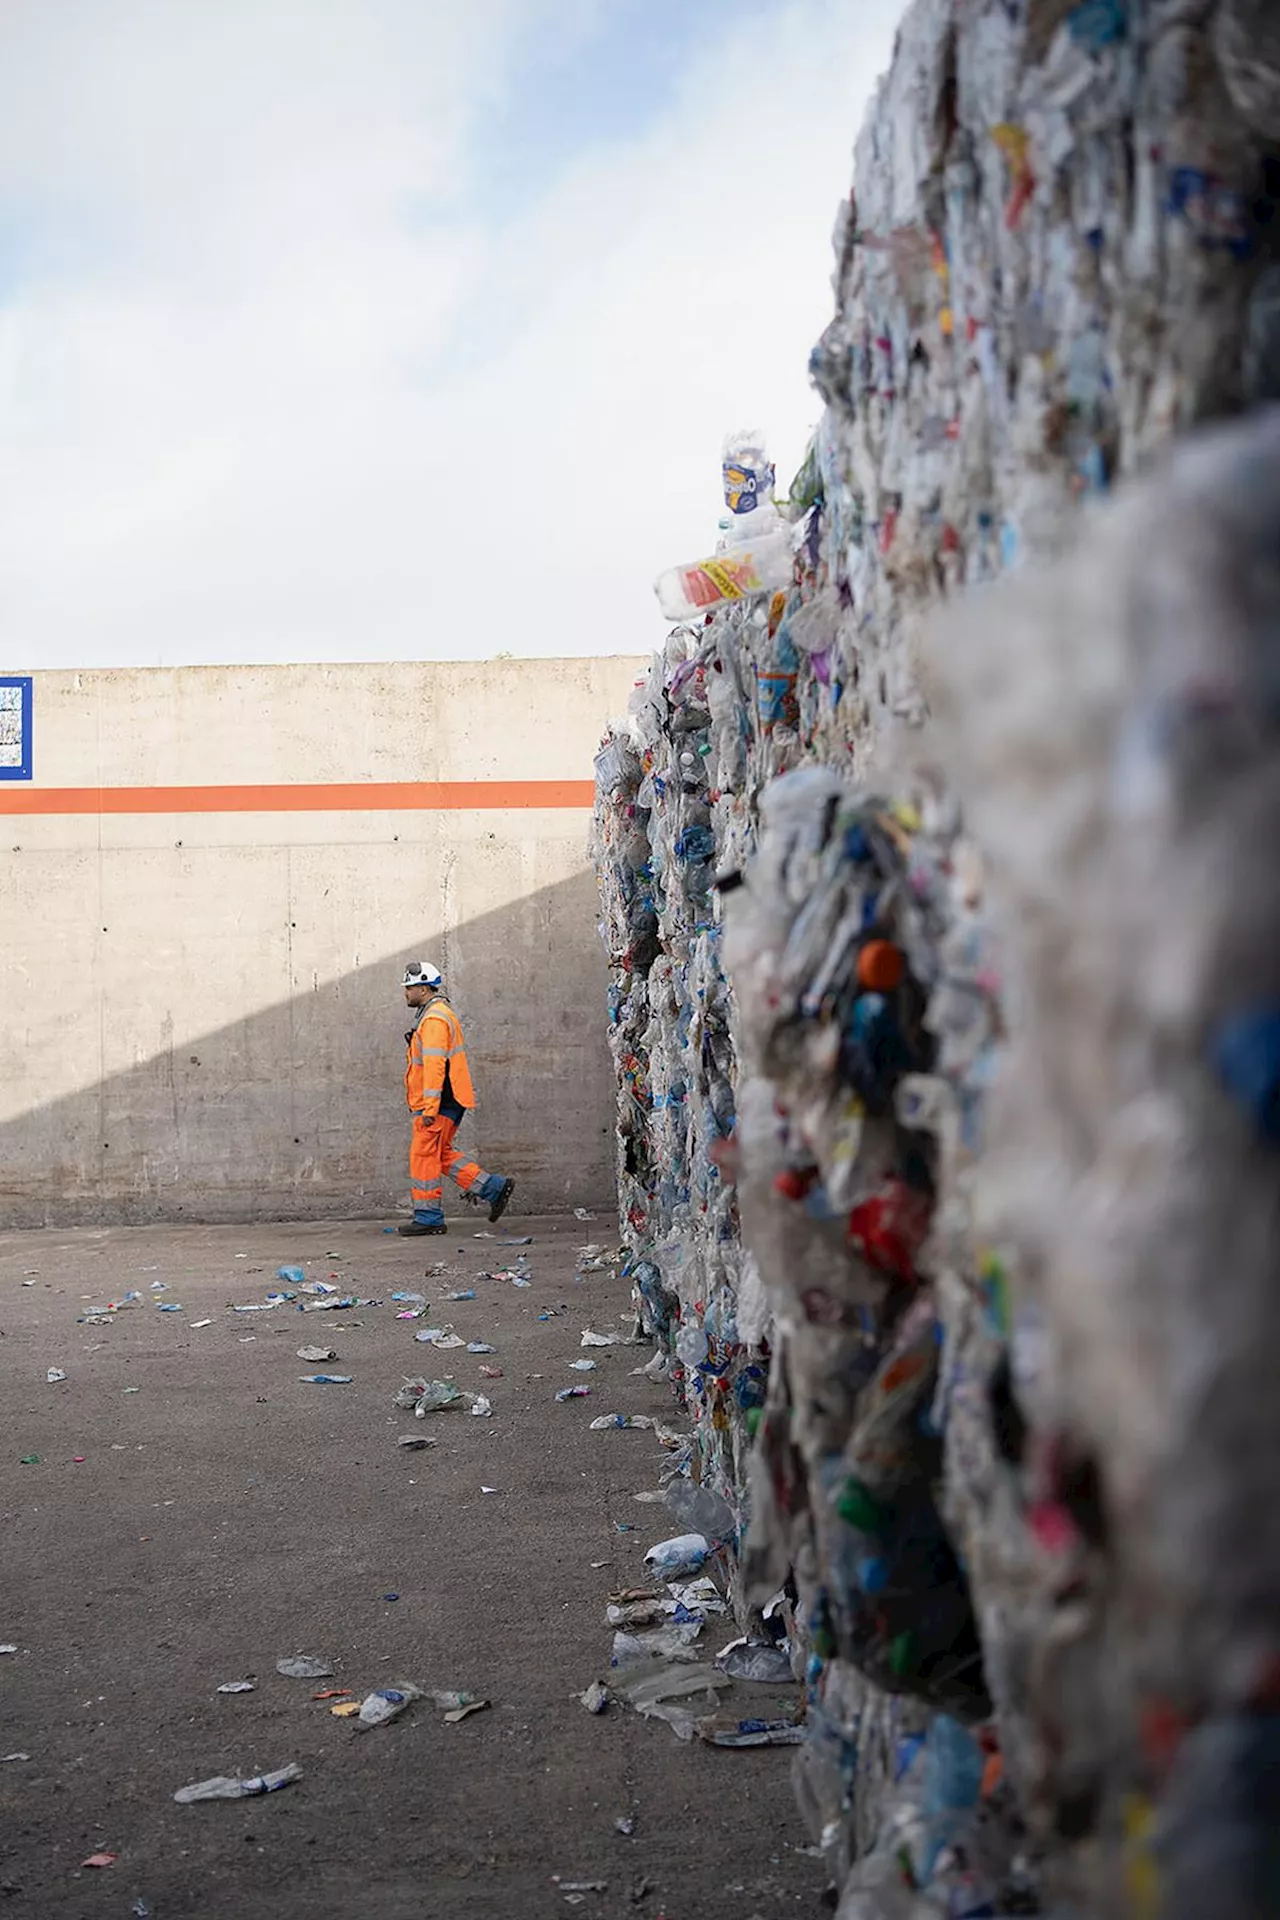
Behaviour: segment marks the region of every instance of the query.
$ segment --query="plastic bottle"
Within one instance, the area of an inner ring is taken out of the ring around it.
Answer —
[[[722,479],[724,499],[730,517],[726,532],[726,542],[734,545],[775,529],[781,519],[774,504],[775,468],[769,457],[764,436],[756,430],[739,430],[726,435],[722,449]]]
[[[931,1878],[943,1849],[954,1844],[979,1801],[984,1764],[983,1752],[973,1734],[962,1724],[946,1714],[937,1715],[928,1733],[924,1771],[924,1811],[926,1823],[925,1857],[921,1863],[925,1882]]]
[[[280,1769],[248,1778],[238,1779],[225,1776],[218,1776],[181,1788],[174,1793],[173,1798],[180,1805],[212,1800],[232,1800],[257,1796],[276,1791],[302,1778],[302,1770],[295,1762]]]
[[[365,1730],[384,1724],[404,1712],[412,1702],[423,1697],[422,1690],[412,1683],[399,1682],[392,1685],[375,1689],[366,1696],[360,1707],[356,1725]]]
[[[656,1544],[645,1554],[645,1565],[660,1578],[667,1580],[678,1580],[700,1573],[712,1551],[710,1542],[700,1533],[687,1533]]]
[[[666,570],[654,584],[663,617],[675,623],[693,618],[725,603],[762,596],[790,585],[793,563],[790,528],[783,526],[734,544],[724,552]]]

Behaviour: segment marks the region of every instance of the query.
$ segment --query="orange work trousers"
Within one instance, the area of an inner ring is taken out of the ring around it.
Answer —
[[[415,1116],[410,1149],[410,1183],[415,1219],[437,1220],[443,1217],[442,1199],[444,1174],[453,1179],[463,1193],[467,1192],[487,1177],[481,1167],[454,1149],[453,1142],[458,1122],[450,1117],[439,1115],[429,1121]]]

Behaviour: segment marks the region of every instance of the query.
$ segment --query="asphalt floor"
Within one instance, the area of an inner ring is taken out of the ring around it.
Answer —
[[[651,1430],[590,1430],[598,1414],[633,1411],[683,1425],[668,1389],[636,1374],[650,1350],[628,1344],[582,1350],[583,1329],[628,1333],[628,1292],[614,1269],[578,1274],[580,1247],[615,1241],[612,1219],[504,1219],[492,1240],[470,1215],[437,1240],[401,1240],[372,1221],[0,1233],[0,1509],[3,1525],[0,1652],[0,1920],[240,1920],[407,1920],[641,1916],[643,1920],[760,1920],[824,1912],[822,1873],[792,1799],[788,1748],[712,1748],[614,1702],[597,1718],[578,1696],[609,1671],[608,1592],[645,1583],[645,1548],[680,1529],[652,1499],[665,1455]],[[455,1724],[427,1697],[389,1724],[363,1732],[314,1694],[342,1688],[355,1700],[398,1681],[477,1694],[490,1705]],[[248,1777],[295,1763],[302,1778],[270,1796],[180,1806],[174,1791],[212,1776]],[[416,1419],[391,1401],[415,1374],[489,1396],[491,1417],[451,1409]],[[258,1311],[286,1265],[372,1305],[305,1311],[321,1294]],[[796,1706],[796,1692],[737,1685],[723,1707],[765,1718]],[[485,1356],[415,1341],[429,1324],[496,1348]],[[310,1682],[280,1675],[278,1660],[315,1654],[333,1674]],[[393,1292],[424,1293],[427,1318],[402,1321]],[[732,1621],[712,1621],[703,1637],[711,1652],[735,1636]],[[134,1290],[140,1301],[96,1322],[85,1316]],[[314,1365],[296,1357],[306,1343],[335,1349],[336,1360]],[[510,1271],[524,1253],[531,1285],[479,1276]],[[352,1375],[348,1385],[304,1382],[315,1371]],[[557,1403],[559,1388],[586,1384],[590,1395]],[[436,1441],[425,1451],[398,1446],[408,1434]]]

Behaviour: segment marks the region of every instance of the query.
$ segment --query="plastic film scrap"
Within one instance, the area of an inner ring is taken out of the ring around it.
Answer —
[[[706,1502],[741,1626],[755,1639],[781,1620],[808,1702],[795,1788],[851,1916],[1266,1912],[1269,1812],[1241,1775],[1264,1779],[1278,1665],[1265,1595],[1276,1592],[1274,1404],[1257,1372],[1277,1333],[1269,1286],[1280,1076],[1274,890],[1279,476],[1274,425],[1189,447],[1171,476],[1126,484],[1191,429],[1280,397],[1280,265],[1274,244],[1280,75],[1270,11],[1252,4],[1032,0],[1024,7],[917,0],[867,118],[835,236],[835,315],[810,360],[827,411],[783,502],[758,434],[726,443],[723,559],[663,576],[662,606],[685,612],[598,755],[595,839],[618,1095],[618,1190],[634,1304],[695,1435],[668,1470]],[[1225,855],[1246,835],[1258,866]]]

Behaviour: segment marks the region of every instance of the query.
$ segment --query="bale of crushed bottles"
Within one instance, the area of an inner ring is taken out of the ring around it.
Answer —
[[[1021,1037],[1124,975],[1138,1003],[1190,962],[1182,944],[1101,942],[1093,980],[1051,964],[1099,907],[1071,829],[1089,819],[1067,760],[1111,780],[1098,757],[1116,713],[1133,714],[1113,778],[1141,778],[1153,731],[1200,753],[1221,662],[1206,661],[1205,717],[1134,696],[1132,649],[1113,638],[1121,556],[1103,585],[1072,539],[1074,520],[1194,425],[1280,397],[1280,86],[1269,10],[1252,0],[916,1],[858,141],[855,186],[836,223],[835,315],[810,362],[827,411],[783,509],[793,572],[778,586],[776,520],[754,544],[754,571],[734,558],[681,571],[701,610],[673,633],[600,759],[596,834],[619,1090],[619,1190],[636,1302],[695,1418],[695,1472],[731,1505],[739,1522],[739,1611],[783,1585],[810,1702],[796,1785],[852,1916],[1028,1912],[1034,1896],[1106,1907],[1120,1878],[1149,1912],[1164,1859],[1177,1913],[1203,1884],[1158,1824],[1162,1785],[1180,1806],[1201,1786],[1243,1861],[1257,1837],[1204,1756],[1258,1751],[1267,1694],[1254,1572],[1223,1582],[1217,1607],[1188,1560],[1202,1539],[1238,1548],[1246,1500],[1216,1508],[1225,1433],[1270,1434],[1248,1394],[1188,1452],[1170,1443],[1171,1408],[1194,1424],[1198,1368],[1175,1380],[1196,1320],[1190,1272],[1206,1244],[1168,1204],[1187,1254],[1167,1337],[1137,1330],[1163,1326],[1161,1288],[1110,1289],[1118,1255],[1101,1234],[1124,1178],[1162,1138],[1157,1107],[1123,1109],[1155,1130],[1120,1140],[1101,1124],[1119,1060],[1102,1072],[1084,1031],[1051,1061]],[[1269,983],[1246,968],[1199,1042],[1266,1139]],[[1104,1553],[1109,1458],[1154,1504],[1125,1564]],[[983,601],[984,582],[1067,551],[1066,573],[1035,609]],[[1206,608],[1232,590],[1223,552],[1252,553],[1242,578],[1267,572],[1243,533],[1197,548],[1185,492],[1178,522],[1189,555],[1204,553]],[[1207,1667],[1191,1691],[1173,1684],[1177,1619]],[[1078,1186],[1089,1204],[1085,1285],[1062,1202]],[[1109,1182],[1087,1192],[1072,1155],[1117,1148]],[[1158,624],[1175,576],[1191,594],[1191,561],[1152,580],[1144,618]],[[995,1139],[989,1097],[1006,1051],[1017,1065]],[[1172,1569],[1179,1599],[1148,1638],[1153,1594]],[[1098,866],[1141,915],[1142,875]],[[1225,897],[1211,892],[1203,936],[1226,925]],[[930,624],[948,603],[964,611],[926,647]],[[994,859],[1001,920],[993,927],[986,874]],[[1257,1275],[1229,1222],[1244,1288]],[[1239,1324],[1264,1332],[1261,1292]],[[1219,1157],[1240,1145],[1224,1120]],[[1120,927],[1119,898],[1096,924]]]

